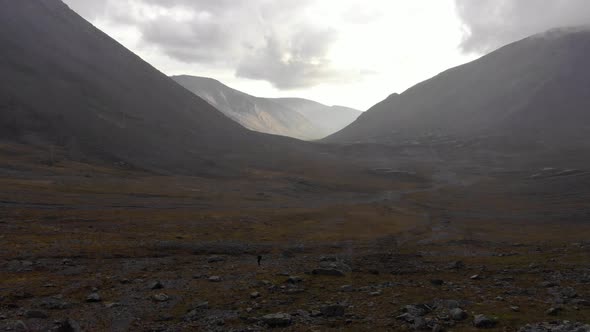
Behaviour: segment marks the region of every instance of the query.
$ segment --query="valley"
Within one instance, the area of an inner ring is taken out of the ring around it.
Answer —
[[[492,330],[515,331],[527,324],[552,319],[579,321],[590,317],[590,271],[585,263],[590,257],[590,226],[584,222],[590,217],[588,172],[535,178],[536,169],[511,171],[437,161],[414,160],[418,173],[397,172],[412,163],[412,159],[365,160],[362,165],[323,172],[321,167],[288,172],[254,169],[239,177],[206,177],[161,175],[119,164],[72,162],[57,149],[54,162],[38,162],[48,154],[21,144],[2,147],[2,182],[0,226],[2,253],[0,300],[3,327],[17,329],[24,324],[31,330],[78,328],[84,330],[240,330],[261,331],[273,326],[285,330],[404,330],[444,328],[455,331],[473,331],[476,314],[490,318]],[[364,151],[360,148],[325,146],[320,154],[327,158],[348,158]],[[255,262],[258,255],[262,256],[261,267]]]
[[[590,216],[589,73],[590,30],[583,28],[554,29],[522,39],[386,98],[365,112],[299,98],[260,98],[248,95],[207,77],[167,76],[58,0],[0,0],[0,78],[0,330],[5,331],[323,331],[457,331],[590,332]],[[310,82],[335,93],[324,84],[377,75],[371,70],[334,73],[330,59],[318,56],[329,51],[314,41],[336,42],[332,30],[296,33],[284,46],[267,29],[243,32],[256,43],[228,40],[232,51],[248,53],[239,60],[226,58],[223,42],[208,51],[199,43],[217,42],[225,27],[211,22],[212,13],[233,2],[218,2],[197,13],[191,1],[170,9],[158,0],[132,3],[144,9],[150,29],[129,23],[144,12],[137,10],[120,22],[142,37],[140,44],[166,35],[174,51],[160,54],[170,58],[181,55],[184,70],[194,55],[208,66],[230,65],[241,79],[263,80],[263,89],[301,88]],[[160,14],[174,19],[159,27],[154,21]],[[258,23],[273,17],[260,9],[255,16]],[[185,50],[177,39],[189,38],[194,45]],[[194,20],[201,24],[193,30],[180,28]],[[236,16],[249,8],[242,3]],[[224,60],[211,59],[209,51]]]

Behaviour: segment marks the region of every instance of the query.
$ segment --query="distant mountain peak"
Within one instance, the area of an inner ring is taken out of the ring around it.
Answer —
[[[307,140],[320,139],[342,128],[352,122],[360,115],[360,111],[340,106],[328,106],[314,101],[298,98],[262,98],[253,96],[227,86],[217,80],[211,78],[185,75],[172,76],[175,81],[202,98],[231,118],[245,127],[252,130]]]

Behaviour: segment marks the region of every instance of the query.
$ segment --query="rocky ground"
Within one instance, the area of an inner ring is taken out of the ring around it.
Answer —
[[[208,178],[161,176],[117,166],[95,165],[62,161],[56,164],[39,164],[34,153],[26,163],[19,151],[1,155],[0,174],[0,331],[261,331],[270,329],[289,331],[480,331],[590,331],[590,278],[589,176],[581,173],[531,178],[538,170],[485,172],[479,169],[434,171],[424,170],[410,176],[395,166],[346,176],[324,173],[287,174],[255,170],[243,178]]]
[[[335,243],[327,247],[300,247],[277,250],[237,244],[212,246],[211,253],[171,251],[163,248],[160,253],[151,257],[111,257],[98,259],[87,257],[35,257],[5,261],[0,267],[4,281],[0,291],[0,326],[7,331],[91,331],[95,330],[134,331],[261,331],[270,328],[299,331],[350,330],[382,330],[467,331],[481,329],[504,331],[590,331],[590,326],[582,324],[590,319],[590,243],[577,243],[564,246],[546,246],[517,244],[457,243],[401,249],[385,240],[378,244]],[[262,256],[261,266],[257,265],[257,254]]]

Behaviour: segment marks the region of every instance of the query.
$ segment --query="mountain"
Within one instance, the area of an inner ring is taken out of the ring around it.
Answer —
[[[586,28],[556,29],[515,42],[472,62],[446,71],[399,94],[393,94],[363,114],[351,125],[325,139],[326,142],[363,142],[396,143],[408,142],[426,137],[435,137],[448,139],[471,139],[479,137],[490,137],[509,144],[525,142],[544,147],[588,147],[590,127],[590,46],[590,30]]]
[[[321,131],[304,116],[293,110],[269,99],[255,97],[231,88],[214,79],[184,75],[171,77],[178,83],[205,100],[229,117],[249,129],[260,132],[293,137],[306,140],[323,138],[328,134]]]
[[[0,35],[0,126],[0,140],[16,141],[45,146],[61,145],[88,155],[123,161],[148,169],[196,173],[203,169],[214,169],[229,165],[237,169],[246,167],[252,163],[260,164],[278,162],[286,150],[299,148],[301,144],[296,141],[249,131],[225,116],[205,101],[185,89],[87,22],[59,0],[1,0],[0,20],[1,24]]]
[[[253,96],[231,88],[216,80],[209,78],[183,75],[173,77],[174,80],[189,90],[207,101],[228,116],[249,129],[261,132],[286,136],[307,140],[313,140],[323,138],[343,128],[354,121],[361,113],[360,111],[340,106],[328,106],[309,100],[297,98],[262,98]]]
[[[310,100],[298,98],[278,98],[273,101],[284,106],[292,109],[300,113],[308,119],[325,134],[324,136],[337,132],[350,124],[358,118],[362,113],[361,111],[343,106],[329,106]]]

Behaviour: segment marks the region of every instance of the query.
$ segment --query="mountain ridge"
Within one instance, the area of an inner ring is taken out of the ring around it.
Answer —
[[[307,140],[321,138],[317,128],[304,116],[269,99],[256,97],[232,88],[215,79],[188,75],[171,76],[175,81],[196,95],[204,99],[227,116],[248,129],[260,132],[297,138]]]
[[[0,131],[3,139],[31,142],[49,146],[53,144],[66,145],[89,154],[120,160],[148,169],[191,173],[231,166],[238,158],[245,166],[251,163],[262,164],[261,154],[269,158],[268,164],[284,159],[283,150],[305,148],[299,143],[290,139],[256,133],[245,129],[181,86],[85,20],[59,0],[25,0],[17,2],[2,0],[0,42],[6,46],[0,54],[0,75],[4,78],[0,84]]]
[[[406,90],[396,98],[389,97],[373,107],[345,129],[326,138],[324,142],[354,142],[358,141],[397,142],[431,134],[461,136],[486,135],[505,135],[535,141],[549,141],[552,135],[559,136],[559,142],[565,144],[571,139],[579,141],[590,122],[590,114],[584,112],[590,105],[583,96],[588,93],[586,87],[590,80],[590,62],[583,56],[590,51],[590,33],[586,30],[561,30],[535,35],[505,46],[472,62],[449,69]]]
[[[171,76],[175,81],[202,98],[231,118],[249,129],[261,132],[286,136],[307,140],[314,140],[322,138],[342,128],[353,121],[362,112],[342,106],[328,106],[314,101],[301,98],[266,98],[253,96],[228,86],[213,78],[187,75]]]

